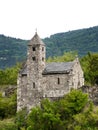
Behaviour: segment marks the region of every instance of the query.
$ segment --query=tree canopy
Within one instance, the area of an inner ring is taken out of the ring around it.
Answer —
[[[93,85],[97,84],[98,86],[98,53],[91,53],[89,52],[88,54],[81,59],[81,63],[84,73],[86,83],[89,84]]]
[[[41,103],[41,108],[39,107],[33,108],[31,112],[28,117],[27,124],[28,127],[27,130],[97,130],[98,128],[98,124],[97,126],[98,121],[98,117],[97,113],[93,111],[93,105],[88,99],[88,98],[87,94],[83,94],[80,90],[73,90],[68,94],[64,97],[65,98],[58,100],[60,101],[51,102],[47,99],[43,100]]]

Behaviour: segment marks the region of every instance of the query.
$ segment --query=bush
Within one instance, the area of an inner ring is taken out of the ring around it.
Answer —
[[[4,120],[5,121],[0,121],[0,130],[18,130],[17,127],[17,125],[13,122],[7,122]]]

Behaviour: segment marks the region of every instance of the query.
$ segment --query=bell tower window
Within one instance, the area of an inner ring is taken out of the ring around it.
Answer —
[[[44,51],[44,47],[42,47],[42,51]]]
[[[32,60],[35,61],[36,61],[36,57],[32,57]]]
[[[35,82],[33,82],[33,88],[35,88]]]
[[[33,49],[31,50],[36,51],[36,48],[34,47],[31,48]]]
[[[44,57],[42,57],[42,61],[44,61]]]

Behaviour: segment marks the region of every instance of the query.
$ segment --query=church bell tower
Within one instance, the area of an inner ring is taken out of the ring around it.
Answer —
[[[28,106],[26,107],[30,110],[33,106],[35,106],[40,102],[39,100],[39,96],[41,96],[42,92],[42,86],[43,88],[42,83],[43,85],[42,73],[45,67],[45,45],[38,35],[37,32],[36,32],[34,36],[30,41],[28,45],[27,56],[27,100],[28,98],[27,103]]]

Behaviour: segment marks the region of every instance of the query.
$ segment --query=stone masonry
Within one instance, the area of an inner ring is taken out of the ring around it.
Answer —
[[[45,61],[45,45],[38,35],[37,33],[36,33],[29,43],[28,46],[27,57],[27,61],[26,63],[20,71],[18,75],[17,84],[17,111],[18,111],[25,107],[30,111],[31,108],[41,104],[40,103],[41,99],[46,98],[51,98],[51,99],[63,97],[64,95],[65,94],[69,92],[71,88],[75,88],[75,89],[79,88],[84,85],[84,81],[83,72],[80,65],[78,58],[71,62],[65,62],[57,63],[55,62],[46,64]]]

